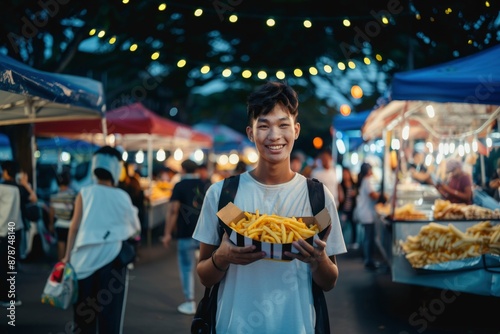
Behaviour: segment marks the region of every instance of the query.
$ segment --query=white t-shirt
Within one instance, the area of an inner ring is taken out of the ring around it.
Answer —
[[[356,200],[356,218],[359,223],[366,224],[373,224],[374,222],[376,213],[375,208],[376,201],[371,198],[369,194],[376,191],[373,182],[374,182],[373,177],[369,176],[363,179],[360,186]]]
[[[312,299],[311,284],[312,276],[309,265],[297,260],[290,261],[260,260],[248,265],[231,265],[219,287],[216,323],[217,333],[314,333],[315,314]],[[273,214],[290,217],[312,216],[305,177],[298,174],[288,183],[277,185],[266,185],[258,182],[246,172],[241,175],[234,204],[244,211],[254,212],[258,209],[260,213]],[[200,216],[193,238],[206,244],[218,245],[220,241],[218,230],[218,219],[216,215],[222,184],[222,180],[210,186],[206,194]],[[325,206],[330,214],[332,222],[332,229],[328,239],[326,251],[329,256],[346,252],[337,212],[331,195],[325,191]]]
[[[323,183],[331,193],[335,200],[336,208],[339,204],[338,193],[338,182],[335,168],[323,169],[325,168],[315,168],[311,173],[311,178],[315,178]]]

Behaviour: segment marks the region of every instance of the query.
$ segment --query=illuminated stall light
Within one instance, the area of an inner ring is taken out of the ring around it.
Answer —
[[[194,156],[194,160],[197,162],[202,162],[204,158],[204,153],[201,149],[197,149],[196,151],[195,149]]]
[[[353,152],[355,153],[352,153],[351,158],[351,165],[353,165],[353,166],[358,164],[359,162],[359,156],[357,152]]]
[[[126,151],[125,150],[122,154],[122,159],[123,161],[127,161],[128,157],[128,152]]]
[[[435,114],[435,111],[432,105],[429,105],[425,107],[427,114],[429,118],[434,118]]]
[[[238,163],[240,159],[239,160],[239,155],[235,153],[233,153],[229,155],[229,163],[233,164],[237,164]]]
[[[436,157],[436,164],[438,165],[442,162],[443,158],[443,155],[440,153],[438,153]]]
[[[156,156],[157,161],[162,162],[166,159],[166,153],[163,149],[159,149],[161,150],[157,151]]]
[[[247,158],[250,163],[252,163],[252,164],[257,162],[258,160],[258,156],[257,152],[255,152],[254,150],[248,153],[247,154]]]
[[[449,144],[450,143],[446,142],[443,147],[444,147],[443,153],[445,154],[443,155],[448,155],[450,153]]]
[[[223,166],[227,164],[229,161],[229,159],[227,155],[223,154],[219,156],[218,161],[217,161],[219,165]]]
[[[478,141],[477,137],[474,137],[473,141],[472,142],[472,150],[473,152],[477,152],[478,150]]]
[[[410,132],[410,126],[408,124],[405,124],[404,128],[403,126],[402,135],[402,139],[406,141],[407,140],[408,140]]]
[[[42,153],[38,150],[37,149],[34,153],[34,157],[37,159],[40,158],[41,154]]]
[[[492,139],[489,137],[487,137],[486,140],[486,146],[489,148],[491,148],[493,143],[492,144]]]
[[[346,150],[346,148],[343,140],[341,139],[337,139],[336,142],[337,150],[339,154],[345,154]]]
[[[62,152],[60,157],[61,161],[66,163],[70,161],[71,157],[71,154],[67,152],[64,151]]]
[[[463,157],[465,155],[465,151],[463,143],[460,143],[458,147],[458,153],[460,157]]]
[[[449,146],[449,150],[450,154],[453,154],[455,150],[456,146],[455,147],[455,142],[450,142]]]
[[[184,155],[183,151],[179,148],[177,148],[174,152],[174,160],[179,161],[183,159],[183,155]]]
[[[391,149],[395,150],[399,150],[400,148],[400,143],[399,139],[395,138],[394,137],[391,141]]]
[[[433,155],[431,154],[427,154],[424,161],[425,164],[428,168],[432,163],[433,159]]]
[[[135,160],[137,164],[142,164],[144,161],[144,152],[141,150],[137,152],[135,156]]]
[[[440,142],[438,146],[438,150],[439,154],[444,155],[444,143]]]
[[[469,154],[471,151],[470,144],[467,142],[465,142],[464,146],[465,154]]]
[[[429,153],[433,153],[433,151],[434,151],[432,142],[427,142],[426,145],[427,148]]]

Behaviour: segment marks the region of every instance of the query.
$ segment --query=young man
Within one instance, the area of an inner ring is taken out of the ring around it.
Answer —
[[[203,285],[209,287],[219,282],[216,322],[216,331],[222,333],[314,333],[315,317],[312,295],[312,280],[325,291],[331,290],[336,284],[338,273],[335,255],[346,252],[339,221],[333,198],[324,185],[325,205],[331,217],[332,224],[322,240],[318,239],[313,246],[302,240],[293,243],[299,254],[286,253],[293,261],[278,261],[262,260],[265,252],[255,251],[255,245],[241,247],[235,246],[224,233],[221,241],[218,228],[218,219],[216,215],[222,182],[217,182],[211,186],[207,192],[193,237],[200,241],[200,260],[196,269]],[[234,202],[242,211],[276,214],[289,217],[313,216],[308,194],[306,178],[290,169],[290,154],[300,131],[300,125],[297,121],[298,111],[298,100],[296,92],[284,83],[268,82],[249,96],[247,109],[248,117],[247,135],[255,145],[260,158],[255,169],[240,174],[240,180]]]

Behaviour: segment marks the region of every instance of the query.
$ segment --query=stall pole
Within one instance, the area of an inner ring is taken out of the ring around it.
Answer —
[[[147,174],[148,180],[148,193],[151,197],[152,185],[153,163],[152,135],[150,133],[147,138],[147,146],[148,176]],[[147,244],[150,248],[152,244],[152,236],[153,216],[153,212],[151,202],[149,199],[148,217],[147,236]]]

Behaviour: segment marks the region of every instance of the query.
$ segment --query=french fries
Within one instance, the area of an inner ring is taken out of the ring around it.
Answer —
[[[299,239],[306,239],[313,236],[319,232],[319,227],[315,224],[311,224],[308,226],[303,222],[301,218],[298,219],[294,217],[284,217],[273,214],[272,215],[262,214],[261,215],[258,210],[254,213],[244,212],[245,217],[236,222],[229,223],[228,226],[240,234],[259,241],[273,243],[290,243]]]
[[[405,253],[405,256],[414,268],[420,268],[428,264],[431,264],[474,257],[489,253],[494,254],[500,254],[500,224],[494,226],[488,221],[484,221],[469,227],[464,233],[452,224],[442,225],[432,222],[422,227],[418,235],[414,236],[408,236],[404,242],[400,240],[400,245]]]

